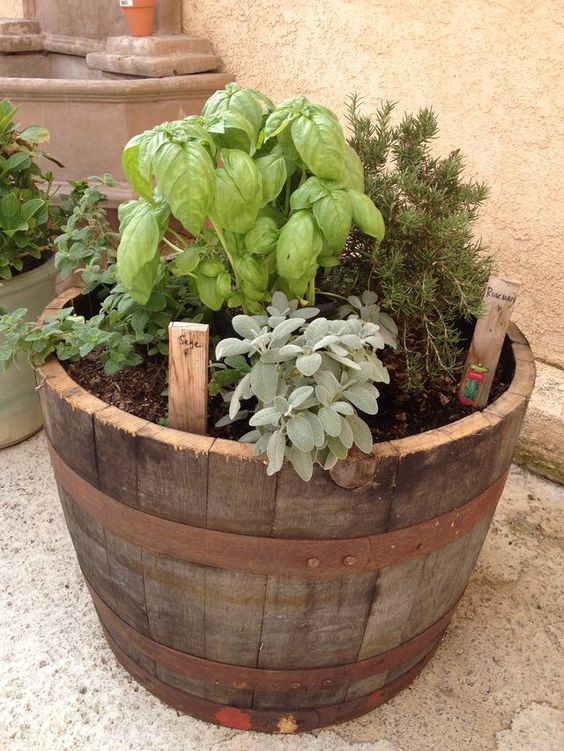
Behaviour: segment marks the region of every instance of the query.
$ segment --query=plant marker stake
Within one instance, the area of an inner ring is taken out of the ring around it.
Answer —
[[[462,380],[459,387],[459,400],[463,405],[481,408],[486,407],[489,394],[516,299],[520,283],[506,280],[491,276],[488,280],[483,302],[484,315],[478,319],[464,367]]]
[[[169,427],[184,431],[203,435],[207,433],[208,372],[209,350],[209,328],[207,324],[171,322],[168,329],[169,341]]]

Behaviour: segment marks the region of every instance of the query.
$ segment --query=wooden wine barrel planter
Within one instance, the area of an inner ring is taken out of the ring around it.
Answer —
[[[343,463],[330,474],[316,468],[313,479],[305,484],[288,465],[276,476],[268,478],[263,461],[253,458],[250,446],[160,427],[108,405],[79,387],[54,359],[39,369],[40,396],[60,498],[74,546],[108,642],[121,663],[143,685],[170,705],[197,717],[231,727],[270,732],[297,732],[340,722],[370,711],[409,684],[432,656],[466,586],[505,483],[520,426],[534,382],[534,361],[528,344],[516,327],[511,326],[503,358],[513,372],[510,388],[487,409],[447,426],[404,439],[375,444],[372,455],[357,463]],[[63,306],[80,291],[71,290],[53,302],[46,313]]]

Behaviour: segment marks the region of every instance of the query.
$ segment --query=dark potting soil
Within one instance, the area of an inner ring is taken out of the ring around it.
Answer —
[[[99,355],[94,352],[75,363],[62,363],[71,377],[86,390],[109,404],[139,417],[158,424],[166,416],[167,410],[166,380],[167,368],[167,359],[161,356],[148,359],[142,365],[122,370],[111,376],[105,374],[103,364]]]
[[[26,256],[22,259],[23,265],[21,271],[14,271],[13,274],[14,277],[18,276],[35,269],[47,262],[51,256],[49,252],[48,254],[44,254],[39,258],[35,258],[31,256]]]
[[[457,382],[446,376],[435,377],[428,392],[416,394],[402,392],[399,385],[398,363],[391,354],[386,363],[392,376],[390,385],[378,384],[380,393],[378,414],[374,416],[364,416],[371,429],[375,442],[406,437],[448,424],[471,414],[473,410],[460,404],[456,395]],[[161,356],[148,359],[145,363],[110,376],[106,375],[99,355],[92,353],[76,363],[63,363],[71,377],[85,389],[107,403],[151,422],[162,423],[167,414],[166,376],[167,372],[167,359]],[[237,439],[250,429],[245,420],[224,428],[215,428],[215,423],[224,413],[224,405],[219,397],[209,399],[209,435],[217,437]],[[512,375],[505,364],[508,360],[502,356],[495,377],[490,396],[490,403],[499,397],[508,387]]]

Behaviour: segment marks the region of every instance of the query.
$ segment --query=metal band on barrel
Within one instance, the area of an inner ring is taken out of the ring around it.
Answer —
[[[119,537],[148,551],[185,561],[213,567],[265,575],[309,577],[332,577],[373,570],[423,556],[446,545],[469,531],[495,507],[505,484],[506,472],[481,494],[454,510],[413,526],[365,537],[332,540],[324,539],[298,540],[244,535],[192,526],[160,517],[117,501],[93,486],[64,462],[53,446],[48,444],[55,476],[75,504],[95,520]]]
[[[389,700],[412,682],[422,670],[435,653],[438,643],[420,660],[404,673],[375,691],[346,702],[308,709],[248,709],[220,704],[188,693],[165,682],[148,672],[126,654],[105,628],[105,635],[111,648],[118,660],[133,677],[152,693],[168,704],[181,711],[203,720],[224,726],[238,729],[269,733],[293,733],[309,731],[321,727],[349,720],[369,712]]]
[[[400,665],[432,643],[440,639],[452,617],[458,602],[434,624],[416,636],[392,649],[370,658],[358,662],[335,666],[300,669],[262,669],[222,663],[199,657],[168,647],[141,634],[124,621],[100,598],[91,585],[86,582],[100,619],[105,629],[125,643],[129,644],[142,656],[194,680],[240,689],[259,690],[287,693],[302,690],[339,688],[365,679]]]

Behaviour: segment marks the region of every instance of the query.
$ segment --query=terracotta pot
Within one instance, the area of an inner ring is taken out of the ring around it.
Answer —
[[[64,513],[76,553],[108,642],[119,660],[138,682],[178,710],[229,727],[273,733],[308,731],[366,713],[411,683],[433,654],[465,588],[485,538],[510,465],[522,418],[534,383],[534,361],[525,337],[511,324],[502,357],[510,382],[508,390],[481,412],[423,434],[375,444],[371,455],[340,462],[328,473],[316,466],[312,481],[304,483],[287,463],[277,477],[267,476],[264,459],[255,457],[249,444],[186,433],[151,423],[105,403],[75,383],[54,357],[37,370],[47,437]],[[67,291],[48,306],[49,314],[69,304],[84,305],[80,289]]]
[[[15,364],[5,371],[0,367],[0,448],[10,446],[23,440],[39,430],[43,424],[33,371],[25,356],[19,356]],[[0,284],[0,306],[6,307],[10,312],[23,307],[28,309],[27,320],[33,321],[37,318],[53,294],[55,270],[52,259],[37,268],[13,278]]]
[[[153,32],[155,0],[120,0],[120,5],[123,11],[128,28],[131,36],[136,37],[151,36]]]

